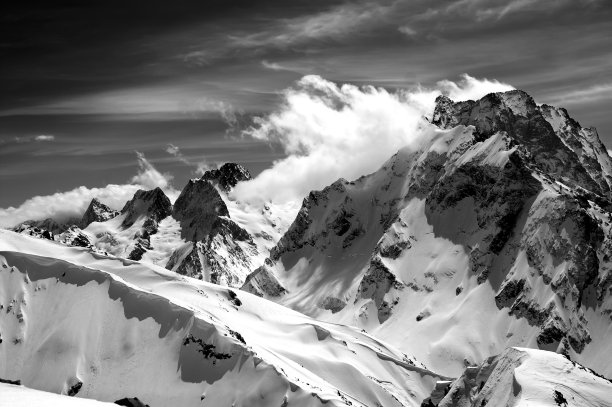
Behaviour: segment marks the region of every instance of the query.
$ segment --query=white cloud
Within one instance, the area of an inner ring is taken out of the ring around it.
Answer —
[[[281,145],[289,156],[275,162],[271,168],[264,171],[252,181],[238,184],[234,192],[239,199],[254,200],[259,199],[281,201],[301,199],[311,190],[320,189],[341,177],[353,179],[376,170],[386,160],[401,148],[418,142],[420,137],[430,126],[422,117],[432,113],[437,95],[444,93],[457,100],[479,98],[490,92],[509,90],[511,86],[488,80],[478,80],[465,74],[459,82],[440,81],[435,89],[419,88],[413,91],[389,92],[385,89],[369,86],[361,88],[349,84],[339,85],[316,76],[304,76],[295,87],[284,92],[284,102],[277,111],[256,120],[256,125],[246,132],[252,137]]]
[[[138,87],[107,91],[60,99],[44,104],[20,108],[8,109],[0,112],[0,117],[12,115],[45,115],[68,114],[107,115],[119,115],[123,120],[130,119],[137,119],[146,114],[149,120],[185,119],[186,116],[199,117],[206,115],[218,115],[230,125],[236,124],[236,110],[231,103],[220,99],[215,95],[201,96],[208,91],[204,88],[188,84],[178,84],[176,85],[163,85],[147,87]],[[53,141],[53,136],[42,135],[36,137],[28,136],[14,139],[18,142],[41,141]]]
[[[183,163],[188,166],[192,166],[192,164],[182,153],[179,147],[171,143],[169,143],[166,148],[165,151],[169,154],[173,156],[179,161]]]
[[[183,154],[179,147],[171,143],[169,143],[164,151],[173,156],[179,161],[188,166],[193,168],[196,175],[200,176],[210,169],[217,168],[218,164],[209,162],[202,157],[199,158],[199,162],[192,161]]]
[[[407,25],[403,25],[398,28],[398,31],[405,35],[409,37],[413,37],[417,35],[417,33],[414,29]]]
[[[170,181],[172,180],[172,176],[168,174],[162,174],[147,160],[143,153],[136,151],[139,169],[138,173],[131,178],[131,183],[140,185],[147,189],[153,189],[157,187],[166,190],[170,185]]]
[[[13,142],[21,144],[23,143],[42,142],[51,142],[55,141],[55,136],[51,135],[39,135],[37,136],[17,136],[13,138]]]
[[[612,150],[610,149],[607,150],[607,151],[610,156],[612,157]]]
[[[51,135],[39,135],[34,138],[35,141],[53,141],[55,140],[55,136]]]
[[[513,86],[495,80],[483,79],[477,79],[467,74],[462,74],[460,82],[455,82],[447,80],[438,81],[437,86],[441,92],[446,95],[454,101],[477,100],[489,93],[498,92],[503,92],[515,89]]]
[[[126,202],[133,197],[134,193],[139,189],[152,189],[156,187],[162,188],[172,201],[178,196],[178,192],[169,185],[170,176],[159,173],[141,152],[137,152],[139,170],[137,175],[133,177],[131,183],[122,185],[112,184],[99,188],[90,188],[82,186],[66,191],[44,196],[36,196],[27,200],[18,207],[0,208],[0,227],[12,227],[27,220],[41,220],[47,218],[53,218],[61,222],[76,217],[80,218],[93,198],[97,198],[102,202],[114,209],[120,210]]]

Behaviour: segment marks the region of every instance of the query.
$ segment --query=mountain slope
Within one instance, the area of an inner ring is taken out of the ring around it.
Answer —
[[[200,406],[239,405],[249,406],[314,405],[417,406],[440,377],[420,367],[418,363],[370,336],[352,328],[317,322],[305,316],[249,294],[179,276],[162,268],[144,265],[6,231],[0,231],[0,302],[4,312],[0,312],[0,378],[19,380],[30,388],[106,401],[135,397],[154,407],[173,404]]]
[[[557,354],[545,351],[522,348],[510,348],[498,356],[489,358],[479,366],[469,367],[460,378],[451,383],[443,382],[439,384],[445,394],[442,399],[435,394],[423,403],[424,407],[492,406],[526,406],[541,405],[570,407],[575,406],[602,406],[609,405],[612,392],[612,382],[596,375],[587,369]]]
[[[351,182],[340,180],[321,191],[313,191],[304,201],[297,218],[277,244],[266,263],[248,277],[244,289],[318,318],[359,326],[413,354],[431,368],[451,375],[460,373],[465,363],[478,363],[512,345],[562,351],[586,365],[610,376],[610,362],[599,356],[612,350],[605,338],[611,331],[612,298],[608,293],[612,283],[610,253],[612,247],[610,189],[611,160],[593,129],[583,129],[562,110],[537,105],[522,91],[486,95],[482,100],[455,103],[444,97],[439,97],[432,121],[436,126],[419,147],[402,149],[377,172]]]

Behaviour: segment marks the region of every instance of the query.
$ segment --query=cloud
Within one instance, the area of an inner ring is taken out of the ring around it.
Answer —
[[[175,157],[179,161],[183,163],[188,166],[192,166],[192,164],[182,153],[179,147],[171,143],[169,143],[166,148],[165,151],[169,154]]]
[[[166,174],[162,174],[147,160],[143,153],[136,151],[139,169],[138,173],[132,177],[131,182],[142,186],[146,189],[152,189],[159,187],[162,189],[168,189],[173,176]]]
[[[97,198],[102,202],[114,209],[120,210],[128,200],[132,198],[137,189],[152,189],[156,187],[162,188],[172,201],[178,196],[178,192],[169,185],[171,177],[156,170],[141,152],[137,152],[138,165],[139,169],[137,174],[131,180],[130,184],[112,184],[99,188],[90,188],[82,186],[66,191],[44,196],[36,196],[27,200],[17,207],[0,208],[0,227],[13,227],[27,220],[40,220],[48,218],[52,218],[58,221],[64,221],[74,218],[80,218],[93,198]]]
[[[55,136],[51,135],[39,135],[33,138],[36,141],[53,141],[55,140]]]
[[[458,0],[447,5],[445,4],[441,7],[430,7],[425,11],[416,15],[413,19],[424,21],[430,21],[434,20],[438,22],[445,17],[455,19],[462,17],[468,17],[478,22],[482,22],[487,20],[498,21],[512,14],[525,13],[538,14],[543,12],[548,13],[578,4],[584,7],[597,2],[597,0],[510,0]]]
[[[612,149],[608,149],[607,151],[610,156],[612,157]]]
[[[262,172],[252,181],[238,184],[234,191],[237,199],[285,201],[301,199],[311,190],[320,189],[340,178],[354,179],[378,169],[385,161],[402,147],[417,144],[421,136],[433,130],[423,117],[432,113],[437,95],[444,93],[457,100],[482,97],[487,93],[512,89],[512,87],[496,81],[476,79],[465,74],[458,82],[440,81],[435,89],[418,88],[411,91],[390,92],[384,89],[370,86],[360,87],[348,84],[339,85],[317,76],[304,76],[294,87],[284,91],[284,103],[268,116],[257,118],[253,127],[246,131],[248,136],[282,146],[288,156],[275,162],[272,167]]]
[[[207,171],[217,167],[217,164],[208,162],[205,158],[200,158],[200,162],[193,162],[183,154],[179,147],[171,143],[169,143],[166,148],[165,151],[176,158],[177,160],[190,167],[194,167],[194,173],[199,176],[203,175]]]
[[[414,29],[407,25],[403,25],[398,28],[398,31],[405,35],[409,37],[413,37],[417,35],[417,33]]]
[[[448,80],[443,80],[438,82],[437,85],[441,92],[450,98],[455,101],[476,100],[481,98],[488,93],[503,92],[515,89],[514,87],[508,84],[502,83],[496,80],[482,79],[477,79],[467,74],[462,74],[460,82],[455,82]]]
[[[369,25],[381,20],[392,10],[392,5],[382,5],[375,2],[367,2],[356,4],[343,4],[318,13],[280,20],[274,23],[270,29],[252,34],[231,37],[231,45],[238,47],[260,47],[271,46],[283,48],[315,40],[344,38],[364,29]]]
[[[51,135],[39,135],[35,136],[19,136],[13,137],[12,141],[18,144],[28,143],[39,142],[51,142],[55,141],[55,136]],[[7,142],[5,141],[3,140],[3,142]]]
[[[142,120],[142,115],[147,115],[148,120],[184,119],[189,116],[200,117],[207,115],[218,115],[230,125],[236,122],[236,110],[232,104],[224,100],[220,100],[215,96],[201,96],[207,89],[187,84],[178,84],[174,85],[158,85],[146,87],[135,87],[106,91],[59,99],[44,104],[22,108],[17,108],[0,111],[0,117],[14,115],[61,115],[74,114],[119,116],[122,120],[131,119]],[[53,141],[53,136],[42,135],[35,137],[24,137],[22,142],[31,141]]]
[[[603,100],[612,99],[612,83],[606,83],[589,87],[585,89],[574,90],[554,95],[548,98],[547,102],[551,104],[560,106],[567,105],[585,104]]]

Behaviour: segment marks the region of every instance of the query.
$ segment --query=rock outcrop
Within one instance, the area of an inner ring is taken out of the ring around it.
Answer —
[[[250,173],[247,169],[240,165],[235,163],[224,163],[220,168],[206,171],[201,178],[203,180],[209,181],[216,185],[223,190],[227,192],[237,185],[238,182],[250,180],[252,178]]]
[[[611,182],[612,162],[594,129],[582,128],[565,110],[537,104],[523,91],[490,94],[477,101],[454,102],[443,96],[439,97],[431,122],[440,129],[432,132],[432,138],[401,150],[376,172],[351,182],[341,179],[321,191],[310,192],[293,223],[272,251],[265,267],[255,271],[244,289],[317,317],[334,321],[351,316],[357,324],[392,338],[397,336],[400,348],[407,336],[396,333],[398,323],[409,333],[424,329],[445,331],[450,325],[473,323],[448,317],[449,307],[457,307],[453,314],[470,316],[468,298],[477,296],[482,303],[494,304],[473,336],[497,351],[514,344],[534,346],[567,354],[588,365],[599,366],[594,349],[605,345],[593,337],[591,330],[612,324],[612,299],[609,293],[612,282]],[[497,332],[498,339],[483,338],[487,318],[493,323],[507,317],[524,338],[522,343],[512,332]],[[436,342],[437,353],[462,345]],[[336,299],[332,313],[328,306],[330,298]],[[251,281],[270,282],[256,287]],[[474,359],[481,362],[483,354],[475,354]],[[419,354],[420,360],[427,360],[427,354]]]
[[[120,212],[112,209],[106,205],[100,202],[97,198],[93,198],[85,212],[78,226],[82,229],[86,228],[88,225],[94,222],[103,222],[113,218],[117,216]]]
[[[232,187],[249,173],[243,168],[234,164],[225,164],[218,170],[207,172],[203,178],[190,180],[174,204],[173,217],[181,223],[181,238],[191,243],[175,250],[165,268],[187,275],[224,285],[239,286],[243,284],[246,276],[253,268],[251,260],[257,253],[257,249],[250,234],[230,218],[230,214],[222,195],[223,191]]]

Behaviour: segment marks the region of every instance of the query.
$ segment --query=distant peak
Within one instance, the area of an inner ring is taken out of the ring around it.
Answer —
[[[113,218],[119,214],[119,212],[110,208],[94,197],[90,203],[83,216],[79,224],[80,228],[84,229],[90,224],[94,222],[103,222]]]
[[[206,171],[200,179],[217,183],[223,190],[228,191],[235,187],[238,182],[245,181],[252,179],[250,172],[240,164],[232,163],[225,163],[220,168]]]
[[[170,200],[160,188],[158,187],[152,190],[145,190],[139,189],[131,200],[127,202],[121,211],[122,214],[127,214],[123,223],[122,226],[127,227],[131,226],[136,220],[139,217],[144,215],[158,222],[168,216],[172,213],[172,205]]]

